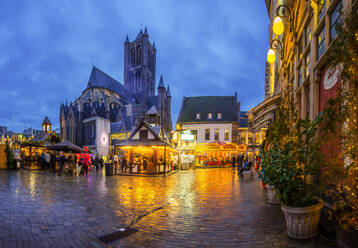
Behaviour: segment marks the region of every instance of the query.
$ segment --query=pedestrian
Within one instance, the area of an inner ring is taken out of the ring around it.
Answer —
[[[47,151],[44,156],[45,162],[45,170],[49,170],[50,172],[50,167],[51,157],[49,153]]]
[[[143,169],[146,170],[147,166],[147,159],[145,156],[143,159]]]
[[[102,156],[101,157],[99,161],[101,171],[102,170],[104,166],[104,160]]]
[[[88,174],[88,170],[90,163],[89,157],[87,155],[84,159],[84,172],[87,176]]]
[[[127,164],[126,157],[123,157],[121,168],[121,172],[126,172],[127,166]]]
[[[62,171],[65,163],[66,161],[66,159],[62,151],[60,151],[60,155],[58,160],[59,162],[59,169],[58,176],[61,176]]]
[[[119,166],[118,157],[115,153],[114,157],[113,162],[114,160],[114,167],[115,171],[114,174],[118,174],[119,172]]]
[[[83,175],[85,170],[84,167],[85,167],[84,164],[84,159],[83,155],[82,155],[79,161],[80,171],[79,175],[82,176]]]
[[[95,156],[94,165],[95,163],[96,173],[99,171],[99,160],[98,156]]]
[[[42,151],[40,158],[41,163],[40,161],[41,165],[41,170],[44,170],[45,165],[45,161],[44,152]]]
[[[235,156],[232,156],[232,166],[234,169],[236,162]]]
[[[56,157],[54,153],[52,152],[50,155],[51,159],[50,160],[50,165],[51,169],[50,169],[54,174],[56,171]]]

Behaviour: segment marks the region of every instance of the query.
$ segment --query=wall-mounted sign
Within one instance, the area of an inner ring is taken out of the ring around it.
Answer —
[[[181,140],[186,141],[194,141],[194,134],[190,132],[186,131],[182,132],[181,133]]]
[[[111,140],[117,139],[118,140],[127,140],[125,139],[129,138],[130,134],[130,132],[126,133],[117,133],[111,134]]]
[[[335,68],[330,68],[325,71],[323,78],[323,85],[325,90],[331,89],[339,80],[340,72],[340,68],[339,66]]]

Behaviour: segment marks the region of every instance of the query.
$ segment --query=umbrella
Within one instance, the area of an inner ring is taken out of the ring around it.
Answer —
[[[68,152],[77,152],[81,153],[86,152],[83,149],[76,145],[68,141],[64,141],[53,145],[48,146],[48,149],[52,150]]]

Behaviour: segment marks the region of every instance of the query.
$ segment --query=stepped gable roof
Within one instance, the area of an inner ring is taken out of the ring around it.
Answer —
[[[184,97],[183,100],[177,123],[193,123],[203,122],[207,123],[214,122],[238,122],[237,103],[236,96],[199,96],[197,97]],[[198,121],[196,118],[196,113],[199,113],[201,118]],[[218,113],[223,114],[221,119],[216,118]],[[212,112],[212,119],[208,119],[208,114]]]
[[[119,95],[129,101],[132,102],[134,101],[134,98],[132,94],[126,90],[122,84],[105,73],[99,69],[94,66],[93,66],[90,77],[88,83],[87,89],[90,88],[104,88],[109,90]]]

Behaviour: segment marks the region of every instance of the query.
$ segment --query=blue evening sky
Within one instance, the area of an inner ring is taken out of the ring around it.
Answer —
[[[170,84],[172,96],[172,121],[176,123],[183,96],[218,95],[233,95],[237,91],[242,110],[248,110],[264,99],[264,67],[268,43],[268,18],[264,0],[76,0],[2,0],[0,6],[0,125],[5,125],[14,131],[22,131],[26,126],[40,129],[42,121],[47,114],[55,127],[59,127],[59,104],[76,99],[86,87],[93,64],[119,81],[123,83],[123,44],[127,33],[131,41],[135,38],[142,25],[147,26],[150,40],[155,42],[157,49],[157,83],[162,72],[165,84]]]

